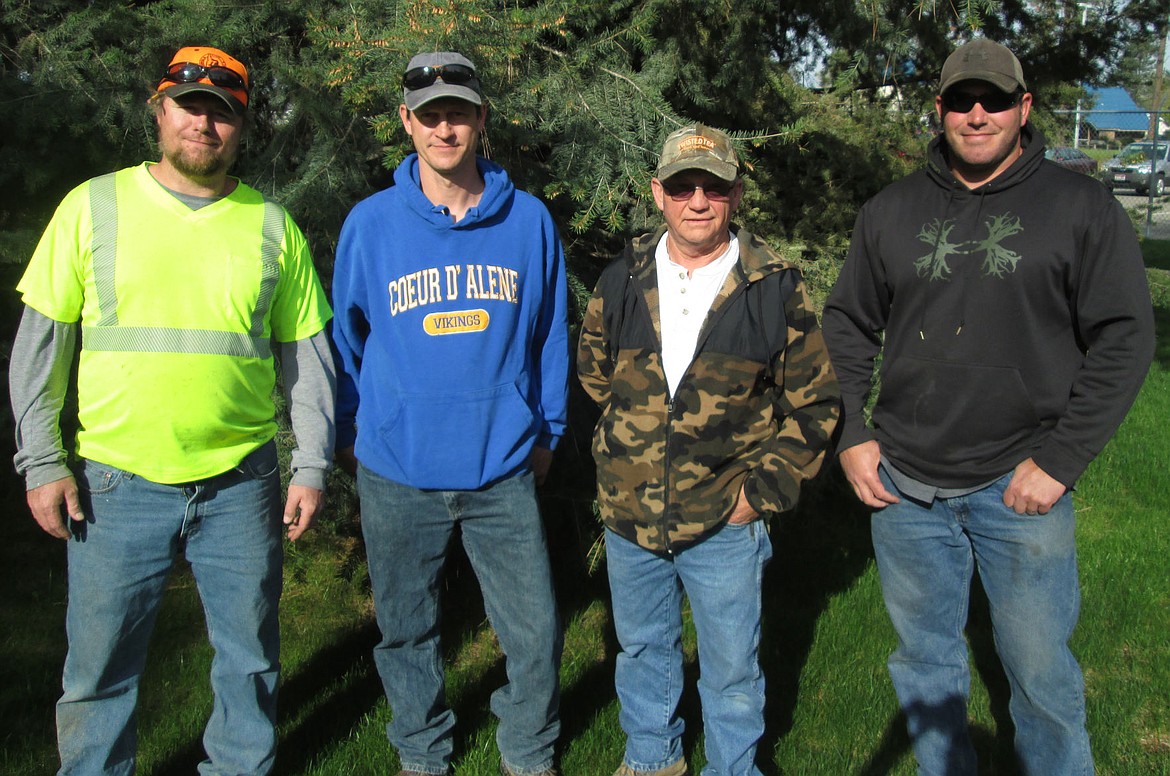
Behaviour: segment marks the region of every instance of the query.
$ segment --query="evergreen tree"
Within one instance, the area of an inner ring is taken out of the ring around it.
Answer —
[[[325,235],[335,234],[337,223],[352,203],[362,166],[351,161],[368,152],[368,141],[338,97],[312,78],[305,26],[311,11],[327,8],[324,2],[266,0],[241,6],[202,0],[166,0],[138,3],[73,0],[4,0],[0,8],[0,106],[4,116],[5,136],[0,151],[0,262],[25,262],[55,206],[69,189],[92,176],[158,157],[154,124],[145,104],[171,55],[183,45],[212,45],[234,54],[249,67],[253,82],[250,126],[236,174],[288,204],[319,250],[329,250]]]
[[[1075,4],[1061,0],[974,0],[957,6],[924,0],[853,2],[734,0],[716,4],[686,0],[260,0],[244,5],[201,0],[0,0],[0,103],[7,131],[0,152],[0,261],[23,262],[61,195],[85,178],[155,156],[153,127],[144,104],[167,57],[180,45],[215,44],[241,57],[254,74],[253,122],[237,174],[287,205],[311,239],[326,281],[339,225],[354,201],[389,183],[389,173],[411,149],[397,117],[401,71],[410,56],[422,50],[461,49],[479,65],[491,100],[484,152],[503,163],[521,186],[545,198],[561,226],[580,291],[628,234],[657,222],[647,186],[663,137],[678,126],[696,119],[724,129],[739,139],[750,181],[740,221],[770,239],[798,239],[812,256],[840,259],[857,206],[881,187],[918,164],[931,124],[933,86],[944,58],[958,41],[981,33],[1006,42],[1019,53],[1039,102],[1035,120],[1045,126],[1044,108],[1072,107],[1080,81],[1107,73],[1127,44],[1149,34],[1160,0],[1139,0],[1091,13],[1082,25]]]

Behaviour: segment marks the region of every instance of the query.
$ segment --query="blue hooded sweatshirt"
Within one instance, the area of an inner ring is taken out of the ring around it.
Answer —
[[[361,464],[383,477],[418,489],[475,490],[526,471],[533,446],[552,449],[565,430],[569,361],[566,282],[562,248],[551,216],[539,200],[514,187],[503,168],[481,157],[476,162],[486,185],[479,203],[456,224],[445,207],[433,205],[420,188],[417,154],[410,156],[395,170],[395,185],[358,203],[347,217],[340,236],[334,271],[334,340],[339,356],[338,449],[353,445]]]

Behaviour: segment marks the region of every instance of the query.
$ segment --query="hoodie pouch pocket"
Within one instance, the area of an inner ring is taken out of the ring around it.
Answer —
[[[1041,422],[1018,370],[1014,367],[974,365],[902,356],[888,362],[882,373],[882,385],[874,416],[875,423],[900,447],[939,464],[960,466],[991,460],[1034,434]]]
[[[479,390],[446,394],[403,394],[399,396],[397,411],[378,429],[388,451],[409,484],[419,488],[472,489],[524,467],[530,451],[530,442],[535,434],[535,417],[514,384],[505,384]]]

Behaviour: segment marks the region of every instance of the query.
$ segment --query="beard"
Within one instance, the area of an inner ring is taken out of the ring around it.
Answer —
[[[173,148],[160,141],[159,146],[160,152],[174,169],[185,177],[196,179],[203,179],[215,176],[226,171],[235,162],[235,154],[227,155],[222,148],[192,148],[181,145]]]

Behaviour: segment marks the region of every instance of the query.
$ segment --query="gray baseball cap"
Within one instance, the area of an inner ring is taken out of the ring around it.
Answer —
[[[418,54],[410,60],[403,77],[403,100],[407,108],[412,111],[431,101],[445,97],[464,100],[477,105],[483,105],[483,96],[475,65],[468,59],[457,52],[428,52]]]
[[[958,47],[947,59],[942,69],[938,94],[943,94],[952,86],[965,80],[977,80],[987,82],[1008,94],[1027,89],[1020,62],[1007,47],[985,38],[980,38]]]

